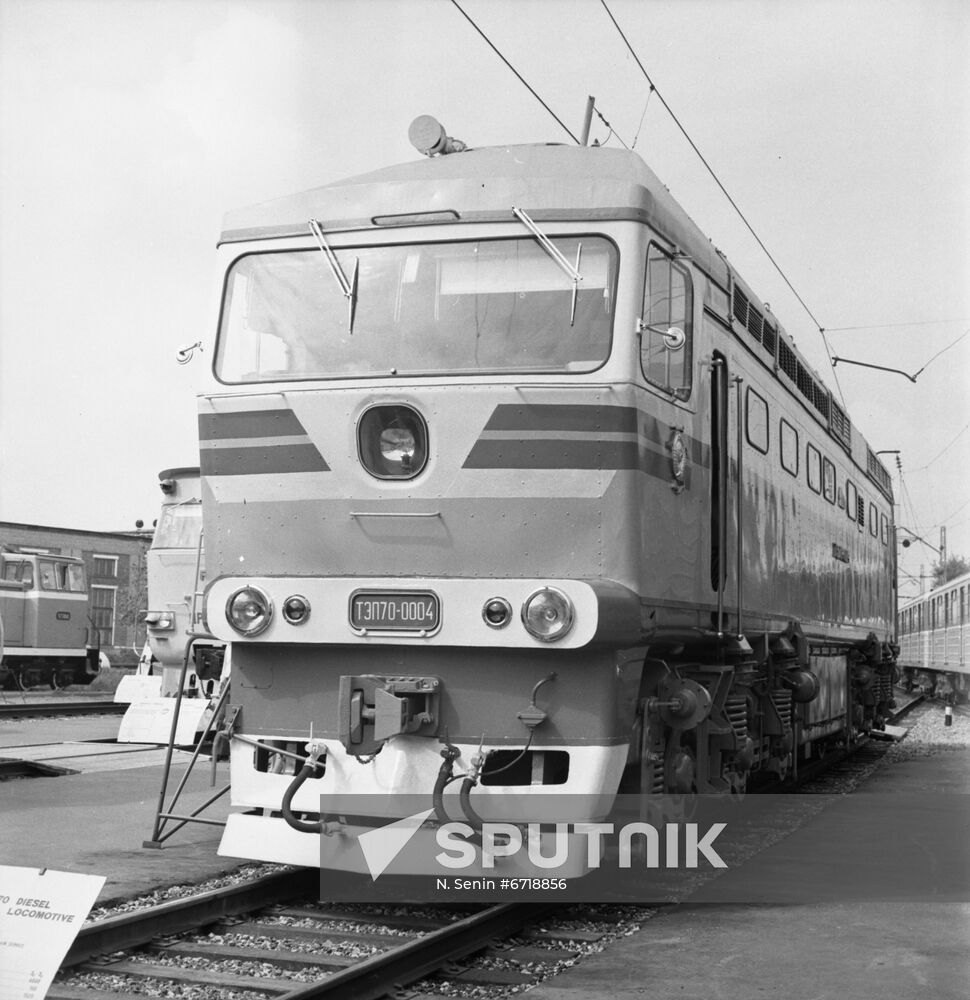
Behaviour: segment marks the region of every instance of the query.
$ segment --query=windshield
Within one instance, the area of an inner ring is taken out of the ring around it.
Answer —
[[[202,529],[202,507],[198,501],[163,506],[155,531],[152,544],[153,549],[166,548],[197,549]]]
[[[342,249],[336,252],[343,272],[350,275],[358,261],[358,284],[352,331],[347,300],[320,249],[253,254],[237,259],[228,275],[215,372],[225,382],[241,382],[376,375],[503,372],[587,372],[599,367],[609,354],[617,249],[606,238],[587,236],[551,240],[581,274],[573,319],[573,281],[533,238]]]
[[[42,560],[39,562],[40,580],[42,589],[49,590],[67,591],[80,593],[85,591],[84,571],[83,564]]]

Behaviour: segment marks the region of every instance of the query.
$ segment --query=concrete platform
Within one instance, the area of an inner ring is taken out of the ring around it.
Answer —
[[[0,781],[0,863],[107,876],[96,906],[149,893],[159,887],[199,881],[237,868],[245,862],[216,855],[222,827],[190,823],[178,830],[158,849],[145,849],[141,844],[152,835],[163,771],[164,749],[111,744],[119,724],[119,716],[87,718],[11,720],[0,723],[0,757],[34,760],[80,772],[62,776]],[[199,760],[175,810],[188,815],[228,782],[228,764],[218,764],[216,788],[210,787],[210,762]],[[168,791],[170,797],[184,772],[190,755],[176,752]],[[229,811],[227,794],[202,813],[205,818],[223,822]]]
[[[747,875],[743,866],[706,883],[690,901],[661,909],[639,931],[528,993],[530,1000],[644,1000],[751,1000],[759,997],[789,1000],[926,1000],[966,1000],[970,995],[970,828],[966,821],[970,778],[970,750],[949,749],[884,765],[852,796],[853,809],[826,809],[759,855],[755,876]],[[844,843],[843,867],[833,873],[831,844]],[[817,845],[829,846],[822,864],[813,859],[812,850]],[[875,816],[859,823],[862,804],[871,804]],[[936,802],[938,808],[928,816],[921,803]],[[811,887],[784,893],[785,883]],[[836,896],[829,888],[841,878],[842,892]],[[873,874],[882,879],[880,892],[873,892]],[[766,902],[743,902],[761,894]],[[853,900],[854,887],[867,898]],[[763,889],[775,886],[774,898]]]

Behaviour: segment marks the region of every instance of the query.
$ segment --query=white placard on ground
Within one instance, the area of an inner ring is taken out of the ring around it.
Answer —
[[[0,865],[0,1000],[40,1000],[45,994],[106,880],[104,876],[91,875]]]

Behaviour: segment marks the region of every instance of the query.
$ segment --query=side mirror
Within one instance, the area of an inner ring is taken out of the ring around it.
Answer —
[[[675,326],[670,326],[662,334],[662,339],[665,347],[671,351],[679,351],[685,346],[687,338],[683,329]],[[642,318],[638,318],[636,322],[636,334],[640,337],[645,331],[652,330],[655,332],[660,332],[660,328],[646,323]]]
[[[684,346],[686,342],[686,334],[681,328],[671,326],[663,335],[663,341],[666,348],[672,351],[680,351]]]

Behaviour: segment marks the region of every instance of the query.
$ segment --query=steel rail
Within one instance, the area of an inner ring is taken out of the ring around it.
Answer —
[[[306,894],[319,895],[319,870],[301,868],[285,871],[139,910],[126,912],[83,926],[60,968],[70,968],[104,954],[126,950],[146,944],[158,937],[186,932],[227,917],[256,910]]]
[[[523,927],[561,908],[559,903],[510,903],[492,906],[390,950],[374,955],[323,980],[281,995],[277,1000],[374,1000],[394,993],[396,988],[415,981],[453,961],[482,949],[493,939],[506,937]]]
[[[34,703],[0,703],[0,718],[20,718],[30,716],[76,716],[106,714],[123,714],[129,707],[127,703],[105,702],[66,702],[51,701]]]

